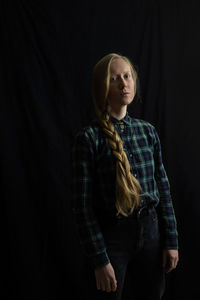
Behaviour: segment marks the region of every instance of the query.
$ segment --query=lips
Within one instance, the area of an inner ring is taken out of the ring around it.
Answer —
[[[124,96],[129,95],[129,92],[122,92],[121,95]]]

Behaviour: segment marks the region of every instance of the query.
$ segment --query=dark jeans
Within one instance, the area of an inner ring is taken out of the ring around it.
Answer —
[[[105,299],[114,300],[160,300],[164,292],[165,279],[164,276],[164,271],[162,267],[162,251],[160,243],[160,238],[157,214],[155,208],[151,207],[152,208],[146,208],[134,215],[134,217],[117,219],[117,221],[107,225],[103,231],[107,247],[107,252],[116,275],[117,283],[117,292],[104,292],[96,290],[94,271],[92,273],[93,281],[90,285],[89,289],[94,287],[92,299],[107,300]]]

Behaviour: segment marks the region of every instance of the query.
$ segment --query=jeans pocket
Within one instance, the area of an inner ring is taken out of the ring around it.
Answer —
[[[144,233],[146,237],[147,240],[151,241],[155,240],[159,240],[160,236],[159,225],[157,213],[154,207],[150,212],[149,210],[149,216],[148,216],[144,225]]]

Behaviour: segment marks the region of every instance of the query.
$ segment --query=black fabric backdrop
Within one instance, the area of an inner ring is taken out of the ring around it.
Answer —
[[[84,282],[82,266],[82,259],[71,213],[71,179],[70,150],[75,132],[90,121],[93,116],[93,109],[90,91],[91,72],[96,61],[109,52],[119,52],[129,57],[137,67],[140,79],[141,93],[141,100],[136,99],[129,109],[131,115],[148,121],[155,125],[160,135],[165,165],[171,184],[171,188],[178,224],[180,248],[180,262],[178,268],[167,276],[167,289],[164,299],[197,299],[198,290],[200,205],[199,200],[199,171],[200,167],[199,150],[199,81],[200,63],[199,59],[200,47],[198,42],[200,25],[197,1],[169,0],[135,0],[119,2],[104,1],[87,3],[75,1],[70,4],[66,1],[0,0],[1,64],[0,71],[1,81],[0,95],[1,165],[1,196],[5,217],[2,228],[2,273],[4,280],[4,299],[13,299],[17,297],[21,299],[84,299],[83,292]]]

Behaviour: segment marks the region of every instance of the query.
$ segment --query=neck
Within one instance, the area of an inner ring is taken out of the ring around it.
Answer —
[[[115,109],[109,106],[108,107],[108,111],[111,116],[119,120],[123,119],[125,116],[127,112],[127,106],[122,107],[118,109]]]

